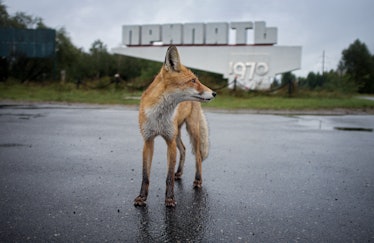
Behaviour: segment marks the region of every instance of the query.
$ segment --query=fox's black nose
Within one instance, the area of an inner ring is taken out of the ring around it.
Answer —
[[[216,96],[216,92],[213,91],[212,94],[214,98]]]

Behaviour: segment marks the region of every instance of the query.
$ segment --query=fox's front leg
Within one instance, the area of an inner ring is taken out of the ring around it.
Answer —
[[[167,150],[168,160],[168,167],[166,183],[166,188],[165,205],[168,207],[175,207],[176,203],[174,199],[174,184],[175,176],[176,154],[176,142],[174,138],[172,141],[167,141],[167,146],[168,146]]]
[[[141,188],[139,196],[136,197],[134,201],[134,205],[137,206],[145,206],[148,194],[149,182],[152,160],[154,148],[154,141],[155,140],[152,139],[145,141],[143,149],[143,162],[142,177],[142,181]]]

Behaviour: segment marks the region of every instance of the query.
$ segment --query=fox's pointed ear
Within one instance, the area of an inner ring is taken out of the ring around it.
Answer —
[[[181,64],[179,54],[177,48],[174,46],[170,46],[167,51],[166,54],[165,58],[164,67],[167,71],[172,71],[179,72],[181,69]]]

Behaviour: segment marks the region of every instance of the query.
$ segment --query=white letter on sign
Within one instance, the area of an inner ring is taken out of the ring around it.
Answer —
[[[277,28],[273,27],[266,27],[265,22],[255,22],[254,44],[276,44],[277,42]]]
[[[235,29],[236,31],[236,44],[247,44],[247,29],[252,29],[253,27],[253,23],[251,22],[235,22],[231,23],[231,29]]]
[[[206,23],[205,42],[207,44],[227,44],[228,42],[228,24],[226,23],[208,23],[207,25]]]
[[[183,29],[183,44],[192,44],[190,45],[197,44],[204,44],[204,24],[200,23],[197,23],[193,24],[184,24]]]
[[[128,25],[122,27],[122,41],[124,45],[140,45],[140,26],[138,25]]]
[[[160,29],[160,25],[143,25],[141,29],[141,35],[142,33],[141,40],[141,44],[144,45],[150,45],[154,43],[152,42],[157,42],[161,41]]]
[[[165,24],[163,25],[162,26],[162,41],[164,45],[175,44],[182,44],[182,24]]]

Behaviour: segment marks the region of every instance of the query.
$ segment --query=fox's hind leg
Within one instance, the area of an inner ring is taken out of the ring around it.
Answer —
[[[195,156],[196,164],[196,166],[195,179],[193,184],[194,188],[201,188],[202,186],[202,161],[203,159],[201,155],[200,146],[200,135],[199,128],[200,130],[199,123],[190,119],[187,119],[187,130],[190,136],[192,147],[193,152]]]
[[[180,156],[179,165],[176,173],[175,174],[175,180],[180,180],[182,176],[183,172],[184,165],[185,159],[185,147],[181,139],[180,127],[179,130],[178,134],[176,138],[177,147],[179,151]]]

